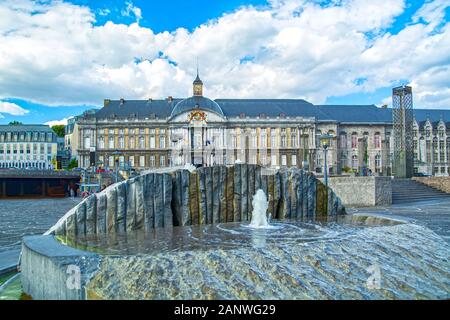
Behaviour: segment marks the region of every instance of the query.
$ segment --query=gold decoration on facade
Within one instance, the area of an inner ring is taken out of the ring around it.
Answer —
[[[191,112],[190,112],[188,116],[188,120],[191,121],[207,121],[207,116],[205,112],[199,110],[195,110]]]

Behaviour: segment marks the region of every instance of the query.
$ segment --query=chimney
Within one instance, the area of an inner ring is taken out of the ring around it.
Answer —
[[[168,101],[169,103],[173,102],[173,97],[172,96],[168,96]]]
[[[123,105],[125,101],[123,97],[121,98],[120,99],[120,105]]]
[[[111,100],[109,99],[104,99],[104,107],[106,107],[110,104]]]

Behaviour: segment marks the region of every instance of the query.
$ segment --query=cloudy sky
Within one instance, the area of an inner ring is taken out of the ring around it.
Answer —
[[[315,104],[377,104],[390,103],[391,87],[409,83],[413,88],[416,108],[450,108],[450,1],[446,0],[254,0],[173,0],[169,1],[151,0],[85,0],[61,1],[0,0],[0,124],[15,120],[27,123],[40,123],[62,120],[93,107],[101,107],[104,98],[142,99],[189,96],[198,58],[201,77],[205,84],[205,95],[212,98],[303,98]]]

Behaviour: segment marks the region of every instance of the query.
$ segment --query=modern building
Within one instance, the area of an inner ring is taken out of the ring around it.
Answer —
[[[57,134],[47,125],[0,125],[0,168],[26,168],[49,169],[53,168],[52,160],[56,159],[57,151]]]
[[[193,96],[183,99],[168,98],[161,100],[113,100],[105,99],[103,108],[94,113],[85,114],[77,119],[78,131],[78,146],[76,150],[81,167],[100,166],[111,169],[118,165],[128,165],[137,169],[183,165],[189,163],[198,165],[231,164],[239,161],[276,167],[287,166],[303,167],[321,173],[324,166],[323,152],[319,142],[322,135],[330,136],[327,161],[329,173],[355,172],[370,171],[374,174],[392,175],[393,139],[392,109],[377,107],[373,105],[315,105],[301,99],[221,99],[211,100],[203,95],[203,84],[198,75],[193,84]],[[415,110],[414,128],[415,158],[415,171],[448,175],[450,164],[450,110]]]

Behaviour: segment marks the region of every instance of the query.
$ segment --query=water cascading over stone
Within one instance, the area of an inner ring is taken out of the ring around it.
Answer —
[[[91,195],[72,209],[46,233],[51,234],[71,236],[89,234],[106,234],[158,228],[170,228],[174,226],[201,225],[245,221],[251,221],[252,201],[256,190],[262,189],[269,198],[269,211],[273,219],[295,219],[324,217],[345,214],[345,209],[340,200],[331,189],[327,187],[311,173],[296,168],[269,170],[256,165],[246,164],[238,164],[231,166],[223,166],[203,167],[191,172],[182,168],[163,173],[148,173],[110,186],[100,193]]]

